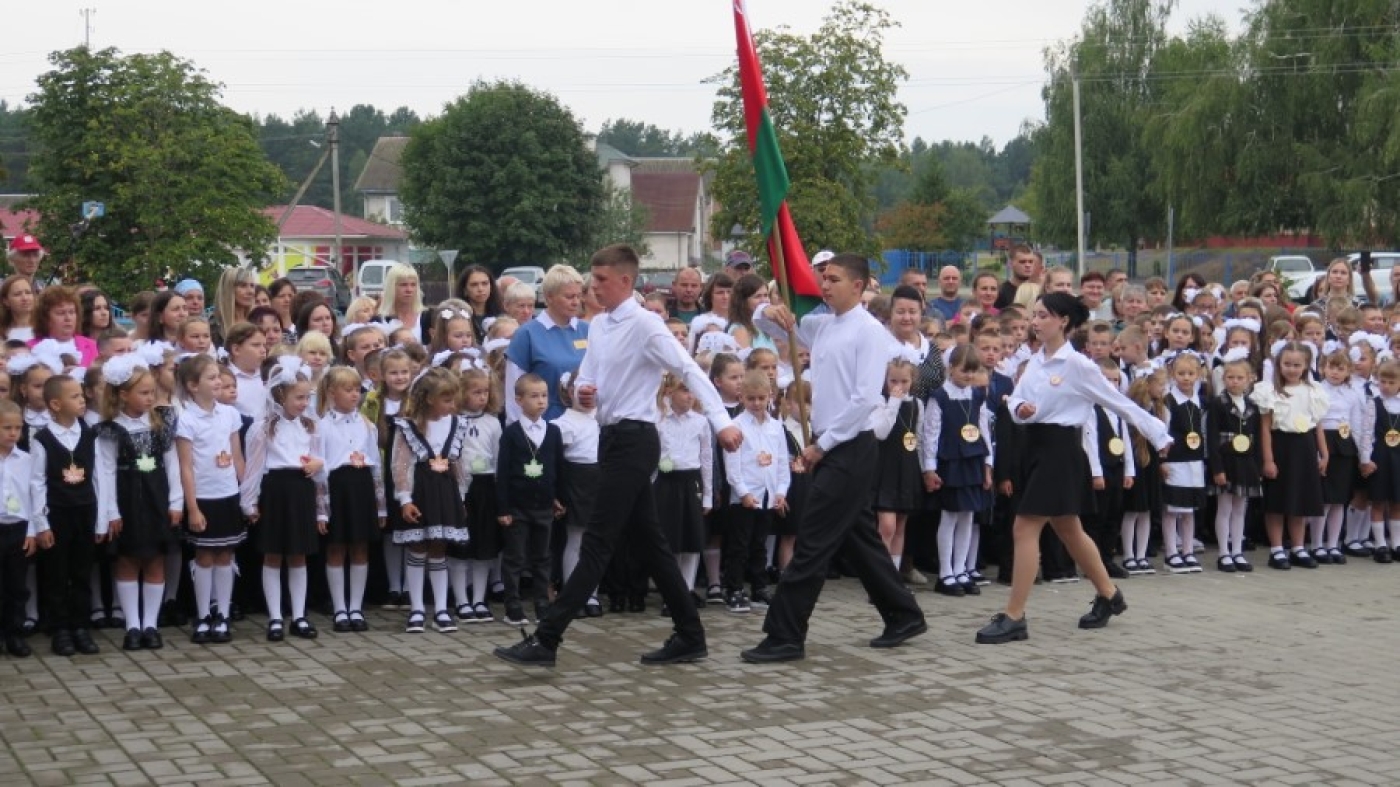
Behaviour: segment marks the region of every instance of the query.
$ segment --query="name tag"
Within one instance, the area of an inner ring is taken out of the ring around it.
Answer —
[[[586,349],[588,346],[588,339],[578,339],[573,342],[575,349]]]

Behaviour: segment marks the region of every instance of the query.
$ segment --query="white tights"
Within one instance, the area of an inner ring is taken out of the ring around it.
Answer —
[[[1150,529],[1150,512],[1125,512],[1121,525],[1122,552],[1126,558],[1130,557],[1140,561],[1146,559]]]
[[[945,511],[942,514],[937,533],[941,578],[953,577],[966,572],[972,539],[974,511],[956,512]]]
[[[1217,500],[1216,534],[1221,556],[1243,554],[1243,545],[1247,500],[1244,496],[1222,491]]]

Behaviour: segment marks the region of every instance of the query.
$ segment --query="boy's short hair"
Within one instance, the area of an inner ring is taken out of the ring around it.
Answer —
[[[1102,320],[1091,320],[1085,326],[1087,334],[1105,333],[1112,334],[1113,330],[1111,324]]]
[[[761,393],[772,394],[772,384],[766,373],[760,370],[754,369],[746,372],[741,385],[741,392],[745,395]]]
[[[1137,325],[1128,325],[1117,336],[1117,341],[1123,344],[1141,344],[1145,346],[1147,341],[1147,336],[1143,328]]]
[[[12,416],[22,418],[23,412],[19,405],[10,398],[0,399],[0,419]]]
[[[514,392],[517,397],[522,396],[534,385],[539,385],[547,387],[546,381],[538,375],[533,373],[526,373],[517,380],[514,387]]]
[[[1170,288],[1164,278],[1154,276],[1149,278],[1145,281],[1143,286],[1145,290],[1149,291],[1156,289],[1169,292]]]

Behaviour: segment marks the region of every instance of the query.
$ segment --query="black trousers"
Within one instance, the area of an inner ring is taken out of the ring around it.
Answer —
[[[766,553],[764,542],[771,528],[772,509],[760,508],[749,509],[739,505],[731,505],[728,509],[723,545],[722,572],[726,591],[742,590],[746,581],[756,589],[766,587]]]
[[[922,617],[923,613],[909,590],[903,584],[878,531],[873,505],[874,478],[878,470],[878,443],[868,430],[833,448],[814,468],[807,503],[797,536],[794,556],[780,579],[764,623],[764,631],[774,640],[790,643],[804,643],[810,618],[826,578],[828,565],[838,551],[844,556],[846,567],[855,572],[885,623],[896,625]]]
[[[49,512],[49,521],[53,539],[52,547],[39,553],[39,577],[42,584],[40,599],[42,603],[41,616],[48,630],[52,632],[89,627],[91,610],[90,579],[94,557],[96,505],[52,506]]]
[[[548,599],[552,563],[550,545],[554,518],[551,509],[537,511],[514,511],[512,515],[512,525],[502,528],[503,544],[501,567],[502,581],[505,587],[505,599],[507,603],[520,602],[519,590],[522,573],[527,567],[531,573],[532,588],[536,599]]]
[[[27,533],[27,522],[0,524],[0,632],[10,636],[20,636],[24,617],[24,609],[28,596],[26,583],[27,561],[24,552],[24,543]]]
[[[599,494],[586,526],[578,565],[541,621],[536,633],[542,644],[557,647],[562,635],[598,585],[620,538],[630,543],[635,559],[653,579],[670,611],[677,635],[691,642],[704,642],[704,632],[697,609],[657,520],[651,478],[661,455],[656,425],[637,421],[625,421],[602,428],[599,449],[599,475],[607,484],[606,494]]]

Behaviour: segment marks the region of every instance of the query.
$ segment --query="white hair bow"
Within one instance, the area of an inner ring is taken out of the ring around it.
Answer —
[[[900,342],[894,349],[891,360],[900,359],[907,361],[917,367],[921,361],[917,349],[907,344]]]
[[[168,342],[157,340],[153,340],[141,344],[135,349],[134,353],[139,356],[148,368],[156,368],[164,365],[166,360],[166,353],[171,352],[176,348]]]
[[[1277,358],[1289,342],[1283,338],[1272,343],[1270,347],[1270,357]]]
[[[1359,345],[1354,345],[1349,348],[1348,355],[1353,364],[1360,363],[1363,357],[1363,352]]]
[[[35,355],[31,353],[26,353],[10,358],[7,364],[7,372],[12,376],[19,376],[25,374],[32,368],[43,363],[43,361]]]
[[[562,389],[569,387],[573,380],[573,375],[571,371],[566,371],[560,376],[559,383],[559,388]]]
[[[1342,349],[1346,346],[1342,342],[1335,340],[1326,340],[1322,347],[1322,353],[1325,355],[1330,355]]]
[[[1370,345],[1375,352],[1379,353],[1388,349],[1388,344],[1385,337],[1371,333],[1363,332],[1357,332],[1352,334],[1349,340],[1350,345],[1355,346],[1364,343]]]
[[[373,327],[368,323],[351,323],[344,325],[341,329],[340,334],[341,338],[346,338],[352,333],[362,328]]]
[[[137,369],[148,369],[147,364],[134,352],[110,358],[104,362],[101,368],[102,378],[108,385],[119,386],[126,384],[133,376]],[[14,366],[13,360],[11,366],[12,370]]]
[[[497,319],[496,317],[485,317],[482,321],[482,331],[489,331],[492,326],[496,323]]]
[[[1249,356],[1249,352],[1247,348],[1241,347],[1236,347],[1228,350],[1221,356],[1223,362],[1226,363],[1248,360]]]
[[[79,356],[75,346],[71,343],[61,343],[51,338],[47,338],[33,345],[30,351],[30,357],[34,359],[36,363],[41,363],[49,368],[56,374],[62,374],[66,366],[62,356],[66,354],[75,357]]]
[[[1203,317],[1199,315],[1194,315],[1189,318],[1192,323],[1195,327],[1199,329],[1204,327],[1205,322]]]
[[[736,340],[729,334],[719,331],[712,331],[699,336],[696,349],[697,353],[707,351],[711,353],[736,353],[740,349]]]
[[[269,390],[280,385],[290,385],[302,381],[309,381],[311,377],[311,369],[299,357],[291,355],[279,356],[276,364],[270,370],[267,383]]]
[[[459,317],[463,319],[471,320],[472,312],[470,307],[455,309],[449,307],[439,310],[438,315],[443,320],[448,320]]]
[[[1320,348],[1313,342],[1309,340],[1301,340],[1300,343],[1310,348],[1314,361],[1320,356]]]
[[[1183,303],[1190,304],[1200,292],[1199,288],[1189,287],[1185,287],[1182,292]]]
[[[485,352],[490,353],[505,349],[510,345],[510,340],[502,338],[487,339],[483,344],[482,348]]]
[[[1262,326],[1259,320],[1254,318],[1238,318],[1234,319],[1228,319],[1224,322],[1223,326],[1227,331],[1237,327],[1245,329],[1257,335],[1261,330]]]

